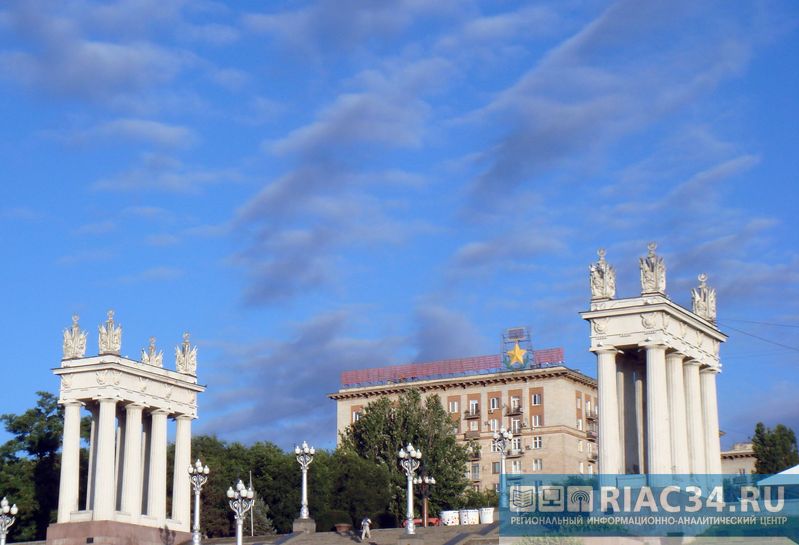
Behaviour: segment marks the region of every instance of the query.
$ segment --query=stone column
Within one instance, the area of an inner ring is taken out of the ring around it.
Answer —
[[[114,469],[116,438],[115,428],[116,418],[116,406],[117,400],[112,398],[101,398],[99,402],[99,417],[96,429],[96,466],[93,499],[93,520],[109,520],[113,518],[115,503]]]
[[[68,522],[72,511],[78,511],[79,480],[80,474],[80,411],[81,403],[77,401],[68,401],[64,404],[64,422],[58,509],[57,522],[61,523]]]
[[[654,344],[645,346],[646,350],[647,384],[647,422],[648,436],[647,445],[648,473],[661,475],[672,474],[670,427],[666,373],[665,345]]]
[[[700,384],[700,362],[690,359],[685,361],[683,371],[685,388],[686,404],[687,435],[690,470],[692,474],[698,475],[706,473],[705,439],[704,424]]]
[[[175,417],[176,423],[175,458],[174,467],[172,501],[172,518],[177,521],[187,530],[190,526],[190,483],[188,469],[191,463],[191,417],[187,415],[179,415]]]
[[[675,352],[666,355],[668,400],[669,406],[671,443],[672,447],[671,453],[673,473],[680,475],[686,475],[690,473],[686,416],[685,391],[683,373],[683,355]]]
[[[624,395],[623,396],[624,404],[620,409],[624,414],[624,427],[625,472],[632,474],[643,472],[643,466],[639,459],[639,450],[643,448],[639,441],[639,431],[636,396],[636,366],[634,361],[628,359],[625,365]]]
[[[142,432],[142,416],[143,406],[131,403],[125,407],[126,413],[124,465],[122,477],[122,496],[121,511],[127,513],[131,516],[131,522],[135,522],[141,514],[142,498],[142,462],[141,458]]]
[[[90,427],[89,450],[88,470],[85,506],[85,510],[93,510],[93,496],[95,485],[96,466],[97,454],[97,435],[98,427],[99,409],[96,402],[91,402],[86,406],[90,413],[91,421]]]
[[[648,473],[647,447],[648,441],[646,392],[645,364],[637,366],[634,378],[635,404],[637,431],[637,445],[639,473],[642,474]]]
[[[716,386],[716,374],[720,371],[712,367],[706,367],[700,371],[700,384],[702,404],[703,421],[705,428],[705,446],[706,470],[708,474],[721,474],[720,445],[717,401]]]
[[[619,427],[616,367],[616,356],[618,351],[613,347],[608,347],[595,350],[598,360],[598,392],[599,414],[599,435],[598,439],[599,453],[599,472],[605,474],[621,474],[621,456],[619,438]]]
[[[165,523],[166,519],[166,466],[167,444],[167,421],[168,411],[158,409],[152,412],[151,417],[152,421],[151,428],[148,495],[147,516],[157,519],[159,526]]]
[[[625,446],[628,440],[627,433],[627,415],[625,409],[628,403],[625,388],[625,379],[628,369],[628,363],[622,358],[616,358],[616,380],[617,408],[619,424],[619,459],[620,473],[627,473],[627,454]],[[586,426],[588,425],[586,418]]]

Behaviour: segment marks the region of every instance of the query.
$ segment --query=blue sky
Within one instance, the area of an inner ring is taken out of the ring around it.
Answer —
[[[76,311],[96,352],[96,327],[113,307],[123,328],[123,353],[135,357],[153,334],[169,360],[185,328],[199,346],[199,379],[209,385],[195,430],[239,441],[270,440],[285,446],[306,438],[320,447],[334,444],[335,404],[324,395],[337,389],[340,370],[497,352],[503,328],[528,324],[536,347],[564,346],[569,366],[596,375],[586,325],[577,314],[588,306],[587,268],[602,245],[618,271],[620,297],[638,293],[637,259],[655,239],[668,267],[669,295],[685,306],[698,273],[707,272],[718,291],[719,321],[731,340],[723,347],[719,394],[725,444],[750,436],[756,420],[799,426],[799,306],[798,195],[799,9],[794,1],[719,2],[439,0],[276,2],[22,0],[0,5],[1,231],[3,235],[3,390],[0,413],[30,408],[39,389],[55,391],[62,332]]]

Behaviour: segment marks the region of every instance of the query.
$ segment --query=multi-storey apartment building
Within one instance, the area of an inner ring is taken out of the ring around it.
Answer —
[[[596,472],[597,448],[597,387],[595,379],[564,366],[562,349],[533,351],[533,358],[525,358],[529,363],[514,367],[507,366],[500,355],[495,355],[343,372],[341,389],[328,396],[337,401],[337,428],[339,433],[359,418],[369,403],[383,396],[395,397],[411,388],[418,389],[425,396],[437,394],[452,418],[454,430],[460,440],[466,442],[473,440],[478,446],[465,469],[475,488],[496,488],[499,482],[500,454],[494,450],[492,437],[495,430],[505,427],[514,433],[505,468],[509,474],[562,473],[578,473],[591,474]]]

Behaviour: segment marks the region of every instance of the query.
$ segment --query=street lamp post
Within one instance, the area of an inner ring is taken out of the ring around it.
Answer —
[[[235,488],[231,487],[227,490],[227,496],[229,499],[229,504],[235,515],[236,525],[236,541],[237,545],[242,545],[243,533],[243,520],[245,515],[253,506],[254,491],[250,486],[249,490],[240,479]]]
[[[503,427],[498,431],[495,431],[493,435],[493,440],[495,447],[500,452],[500,507],[508,507],[508,502],[506,486],[506,472],[505,463],[508,444],[514,435]]]
[[[15,516],[19,510],[15,504],[10,506],[6,498],[4,496],[0,503],[0,545],[6,545],[6,538],[9,528],[15,523]]]
[[[407,512],[406,535],[415,535],[415,529],[413,515],[413,482],[415,473],[419,466],[422,455],[421,451],[415,449],[410,442],[406,447],[401,448],[398,455],[400,465],[405,472],[407,477]]]
[[[189,465],[188,470],[194,493],[194,512],[192,532],[192,545],[201,545],[200,520],[200,496],[203,485],[207,482],[209,471],[208,465],[204,466],[198,458],[194,465]]]
[[[314,447],[308,445],[304,440],[302,445],[295,446],[294,452],[297,460],[300,465],[302,473],[302,486],[300,518],[304,520],[309,519],[307,474],[309,466],[312,463],[315,452]]]
[[[428,499],[430,495],[430,487],[436,483],[435,478],[431,476],[423,475],[425,476],[415,477],[413,481],[416,484],[420,485],[420,490],[423,500],[423,526],[428,527]]]

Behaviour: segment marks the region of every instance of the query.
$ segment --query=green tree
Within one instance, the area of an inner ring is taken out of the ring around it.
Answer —
[[[754,453],[756,458],[755,473],[760,474],[774,474],[799,464],[799,455],[796,438],[794,431],[780,423],[773,429],[768,428],[762,423],[757,423],[754,436],[752,440]]]
[[[433,486],[430,499],[431,513],[455,505],[468,484],[465,473],[465,465],[468,458],[468,447],[459,443],[456,438],[453,423],[436,394],[423,399],[417,390],[413,389],[402,394],[395,402],[385,396],[369,404],[361,418],[346,429],[342,435],[342,448],[386,469],[391,483],[387,489],[390,510],[398,521],[404,516],[405,476],[398,464],[397,455],[400,448],[410,442],[423,453],[421,472],[435,477],[437,484]]]
[[[385,512],[388,507],[389,499],[386,493],[390,483],[390,476],[385,466],[376,464],[348,451],[338,450],[332,455],[332,460],[335,464],[332,477],[332,501],[329,508],[347,512],[352,523],[355,527],[363,517]]]
[[[21,507],[14,533],[15,540],[44,539],[48,525],[56,519],[60,473],[60,459],[59,452],[63,427],[63,415],[53,394],[39,391],[35,407],[19,415],[3,414],[0,419],[13,438],[0,447],[0,489]]]

